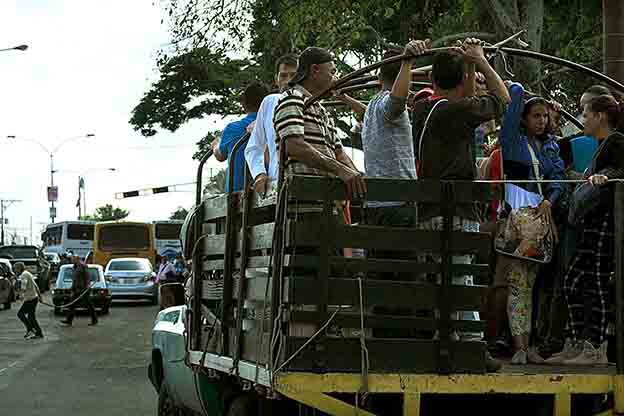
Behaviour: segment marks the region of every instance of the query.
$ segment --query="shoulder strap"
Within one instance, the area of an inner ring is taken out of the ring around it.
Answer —
[[[542,178],[539,172],[539,162],[531,145],[527,137],[527,144],[528,148],[532,161],[533,169],[536,180],[541,180]],[[543,198],[544,196],[542,188],[542,187],[540,182],[537,182],[539,193]]]
[[[432,108],[429,112],[426,118],[423,126],[421,131],[418,143],[418,157],[420,169],[422,171],[423,160],[422,153],[423,140],[424,136],[426,130],[430,119],[434,111],[440,103],[449,101],[446,99],[440,99],[434,104]]]

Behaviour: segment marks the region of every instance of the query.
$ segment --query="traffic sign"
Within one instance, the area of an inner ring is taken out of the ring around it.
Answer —
[[[58,186],[50,186],[47,188],[48,202],[57,202],[58,200]]]

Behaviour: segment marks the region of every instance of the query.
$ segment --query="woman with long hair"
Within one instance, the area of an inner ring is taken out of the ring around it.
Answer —
[[[608,296],[608,286],[610,277],[615,270],[614,205],[614,187],[608,180],[624,178],[624,135],[615,131],[622,125],[622,114],[620,106],[613,96],[602,95],[590,99],[584,106],[584,131],[586,135],[596,138],[599,142],[599,146],[585,175],[587,182],[576,190],[573,197],[573,205],[570,218],[580,228],[581,236],[564,280],[564,293],[568,307],[569,319],[570,340],[561,352],[549,362],[571,365],[585,365],[608,364],[607,354]],[[585,307],[586,301],[591,302],[591,310],[587,311]]]
[[[564,179],[564,164],[559,155],[559,149],[554,136],[550,134],[549,102],[541,97],[532,97],[525,101],[525,91],[520,83],[511,83],[509,88],[512,101],[509,105],[502,126],[500,140],[505,178],[509,180],[537,180],[542,179],[555,180]],[[543,363],[544,361],[534,348],[529,348],[529,338],[531,331],[533,301],[532,303],[533,290],[539,267],[538,263],[516,258],[501,258],[502,266],[498,270],[508,285],[507,312],[514,350],[512,364]],[[537,208],[540,216],[544,218],[546,224],[552,224],[552,210],[565,190],[560,183],[540,184],[536,182],[517,185],[507,185],[507,201],[514,210],[532,205]],[[515,190],[514,195],[531,195],[525,202],[518,199],[511,201],[511,190]]]

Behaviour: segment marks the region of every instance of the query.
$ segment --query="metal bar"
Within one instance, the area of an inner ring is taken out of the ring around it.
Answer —
[[[502,52],[514,56],[534,59],[567,67],[588,75],[609,85],[620,92],[624,93],[624,84],[621,83],[595,70],[580,64],[564,59],[532,51],[510,48],[484,47],[484,51],[488,53],[495,53]],[[316,102],[331,91],[342,87],[348,82],[358,78],[382,66],[401,61],[407,58],[413,58],[413,56],[409,56],[402,54],[372,64],[355,71],[337,80],[328,88],[313,96],[306,101],[305,109]],[[432,55],[438,52],[452,50],[453,48],[444,47],[446,48],[435,48],[425,51],[420,57]]]
[[[450,270],[452,259],[449,247],[451,235],[453,228],[453,218],[455,214],[455,204],[452,185],[448,183],[442,183],[442,198],[443,226],[442,246],[440,251],[441,261],[441,274],[440,295],[438,299],[439,321],[438,331],[439,335],[438,366],[438,372],[441,374],[449,374],[452,370],[452,365],[450,357],[450,315],[449,292],[451,281],[451,272]]]
[[[420,405],[421,397],[420,393],[405,393],[403,396],[403,416],[420,416]]]
[[[242,345],[241,341],[242,337],[243,309],[245,300],[244,297],[246,285],[246,272],[249,256],[248,250],[249,244],[249,236],[247,231],[249,220],[249,213],[251,205],[252,196],[250,178],[250,174],[245,163],[244,173],[245,171],[243,193],[243,201],[241,233],[242,242],[241,244],[240,267],[240,284],[238,285],[237,298],[236,335],[234,357],[236,362],[240,361],[242,350]],[[259,336],[262,337],[263,333],[259,332]]]
[[[201,344],[201,302],[202,290],[201,255],[199,250],[193,250],[192,269],[193,299],[191,305],[191,335],[188,342],[192,349],[199,350],[202,348]],[[202,207],[202,181],[203,169],[207,160],[211,157],[213,153],[212,149],[208,149],[199,162],[197,173],[196,188],[196,192],[194,228],[194,235],[197,242],[202,232],[203,215],[204,211]]]
[[[568,392],[555,393],[554,402],[553,416],[571,416],[571,394]]]
[[[223,293],[221,309],[221,319],[223,343],[223,354],[228,356],[229,350],[229,329],[231,325],[232,291],[233,283],[234,261],[234,250],[238,236],[235,224],[235,220],[237,209],[232,205],[235,203],[234,194],[232,190],[234,175],[235,163],[237,152],[246,144],[250,137],[250,133],[247,133],[239,139],[228,156],[228,186],[226,212],[225,237],[224,263],[223,280]]]
[[[624,292],[624,183],[618,183],[615,187],[615,204],[614,208],[615,240],[615,261],[616,267],[615,271],[616,309],[616,340],[617,351],[616,355],[617,375],[624,375],[624,300],[622,295]]]
[[[347,403],[322,393],[317,393],[304,391],[286,390],[280,390],[280,393],[287,397],[297,402],[302,403],[314,409],[320,410],[322,412],[329,415],[340,416],[375,416],[375,414],[359,408]]]

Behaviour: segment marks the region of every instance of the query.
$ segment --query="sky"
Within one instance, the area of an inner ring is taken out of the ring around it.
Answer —
[[[56,221],[77,219],[78,176],[84,172],[87,210],[90,214],[96,207],[110,203],[130,211],[129,219],[149,221],[167,218],[179,205],[190,209],[194,200],[193,186],[184,187],[189,191],[117,200],[114,193],[195,181],[197,163],[192,160],[196,142],[208,131],[223,128],[222,118],[210,117],[188,123],[174,133],[163,131],[151,138],[144,138],[128,124],[131,111],[158,76],[155,64],[156,51],[169,41],[167,27],[161,24],[161,10],[153,0],[1,0],[0,5],[0,49],[27,43],[29,50],[0,52],[0,198],[22,200],[12,204],[5,212],[9,231],[30,238],[31,217],[35,242],[50,216],[46,190],[50,182],[50,158],[44,147],[51,151],[62,145],[54,155],[55,183],[59,188]],[[226,166],[212,160],[209,165],[215,171]],[[87,134],[95,134],[95,138],[68,140]],[[17,139],[6,139],[13,134]]]

